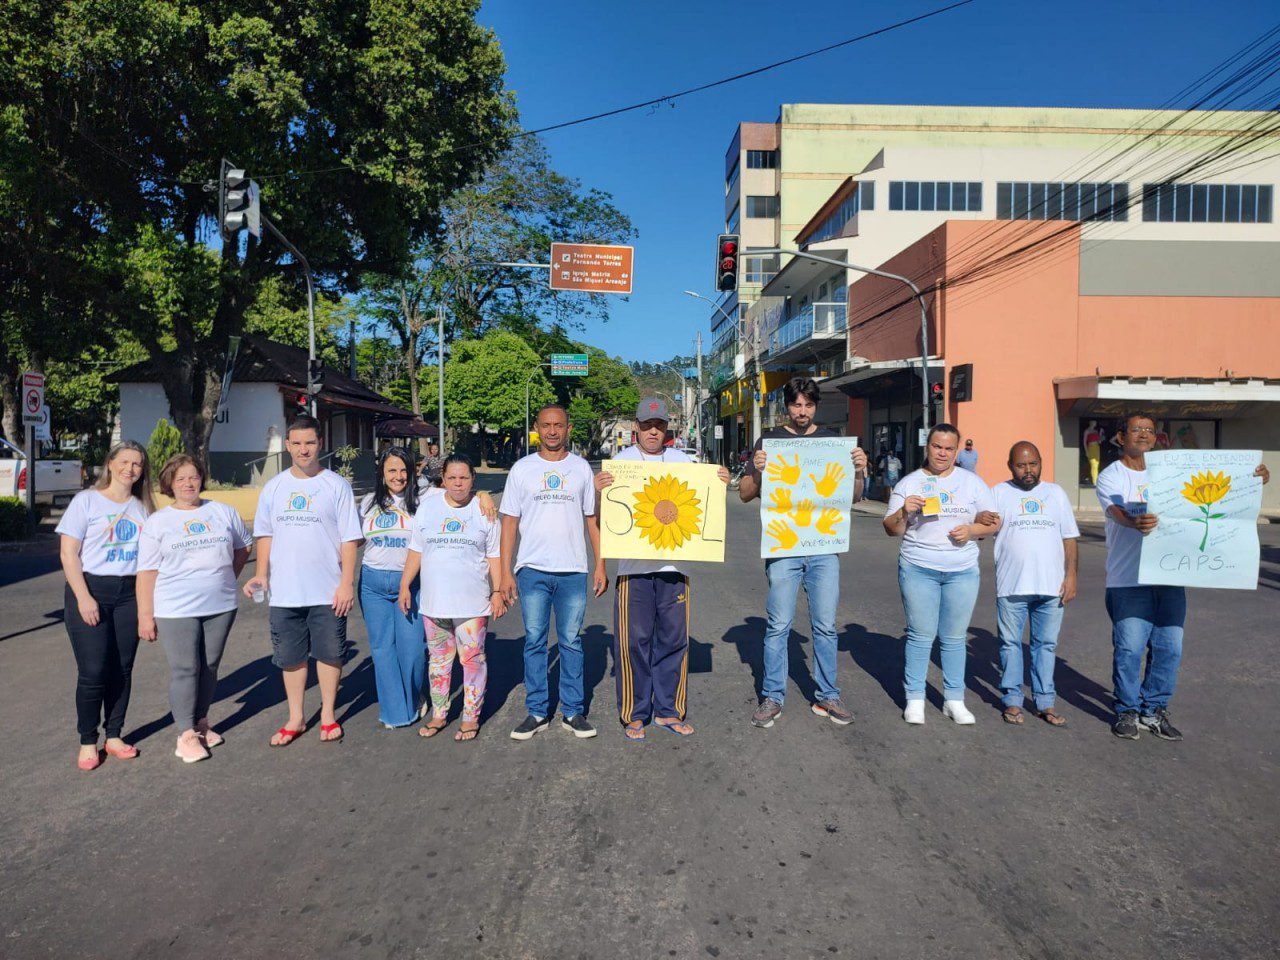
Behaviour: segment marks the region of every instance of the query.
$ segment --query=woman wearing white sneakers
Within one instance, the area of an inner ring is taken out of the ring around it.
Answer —
[[[172,716],[179,733],[174,754],[186,764],[208,758],[208,748],[224,742],[209,724],[208,714],[214,695],[219,665],[237,610],[237,579],[247,560],[251,539],[243,521],[230,505],[201,498],[204,476],[200,463],[186,453],[171,457],[159,474],[160,493],[174,498],[174,504],[150,514],[140,536],[137,582],[139,636],[149,641],[161,639],[171,670],[169,689]]]
[[[963,702],[966,659],[965,638],[980,586],[978,539],[995,533],[1000,526],[974,523],[977,513],[996,509],[988,486],[974,472],[954,467],[960,438],[957,429],[949,424],[937,424],[927,436],[926,465],[906,476],[893,487],[883,525],[888,536],[900,537],[899,583],[907,624],[904,719],[911,724],[923,724],[927,670],[935,636],[939,642],[944,684],[943,714],[958,724],[973,724],[976,720]]]

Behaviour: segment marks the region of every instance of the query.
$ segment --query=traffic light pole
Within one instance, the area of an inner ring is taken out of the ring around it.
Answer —
[[[307,384],[308,408],[312,417],[316,416],[317,410],[316,394],[314,389],[313,372],[316,350],[314,303],[314,283],[312,271],[306,258],[283,234],[264,213],[260,218],[263,224],[302,266],[307,286],[308,318],[308,349]]]
[[[755,387],[763,387],[760,376],[758,329],[753,329],[750,344],[755,381],[752,391],[752,443],[759,439],[761,430],[760,415],[760,402],[755,398],[756,391]],[[721,306],[711,299],[687,289],[684,294],[704,301],[710,304],[728,321],[744,332],[747,328],[745,318],[736,320],[727,313]],[[739,341],[743,339],[743,333],[739,333]]]
[[[922,425],[926,436],[930,427],[928,367],[929,344],[927,311],[921,291],[915,283],[907,277],[876,269],[857,265],[833,258],[821,256],[803,251],[781,248],[752,250],[753,255],[782,254],[799,257],[834,266],[897,281],[904,284],[910,288],[919,305],[921,322],[921,369]]]

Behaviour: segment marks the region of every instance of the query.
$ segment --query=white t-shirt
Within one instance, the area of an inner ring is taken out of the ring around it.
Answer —
[[[501,500],[500,513],[519,518],[520,539],[515,570],[528,566],[547,572],[588,572],[588,566],[583,518],[594,514],[596,505],[593,474],[586,460],[572,453],[559,461],[550,461],[535,453],[518,460],[510,470]]]
[[[1079,532],[1069,500],[1059,485],[1043,481],[1029,491],[1007,481],[990,488],[1003,525],[995,541],[996,591],[999,597],[1028,595],[1059,596],[1065,573],[1064,538],[1079,538]]]
[[[1137,586],[1141,549],[1143,537],[1138,530],[1120,525],[1111,517],[1108,507],[1116,505],[1133,515],[1144,511],[1147,500],[1147,472],[1129,469],[1118,459],[1099,473],[1095,487],[1095,491],[1105,516],[1104,522],[1106,543],[1108,551],[1106,584],[1107,588]]]
[[[136,496],[123,504],[116,503],[96,489],[87,489],[75,495],[56,528],[56,532],[81,541],[80,559],[83,572],[103,576],[134,576],[137,570],[139,536],[146,517],[145,507]]]
[[[350,483],[334,472],[326,470],[311,478],[298,478],[291,469],[272,478],[262,489],[254,522],[254,537],[272,537],[269,567],[270,605],[282,607],[329,606],[341,581],[341,545],[346,542],[363,540],[361,522]]]
[[[209,616],[235,610],[237,605],[237,583],[233,565],[234,551],[250,547],[251,539],[244,523],[233,508],[222,502],[204,501],[194,510],[185,510],[171,506],[160,509],[148,518],[142,529],[138,569],[158,571],[154,596],[154,615],[158,618],[180,618]]]
[[[404,495],[392,495],[392,507],[388,510],[383,510],[375,503],[375,494],[369,493],[360,502],[360,512],[365,543],[362,564],[368,568],[386,571],[400,571],[404,569],[413,517],[406,511]]]
[[[617,571],[619,576],[639,575],[666,572],[683,573],[676,564],[666,561],[637,559],[619,559]],[[637,444],[626,448],[618,453],[615,459],[624,460],[638,460],[658,462],[688,463],[693,461],[679,449],[665,447],[660,455],[651,455],[644,452]]]
[[[500,556],[500,522],[484,516],[475,497],[464,507],[451,507],[444,496],[435,496],[421,504],[411,527],[409,549],[421,553],[422,561],[419,597],[419,613],[434,619],[447,618],[466,619],[491,615],[487,559]]]
[[[899,551],[902,558],[915,565],[945,572],[964,570],[978,563],[979,545],[972,540],[958,547],[949,538],[948,533],[958,525],[972,523],[977,513],[984,510],[994,511],[995,507],[991,492],[974,472],[954,467],[948,476],[938,477],[918,468],[893,486],[885,516],[900,510],[908,496],[938,496],[941,502],[939,514],[927,517],[918,512],[909,516]]]

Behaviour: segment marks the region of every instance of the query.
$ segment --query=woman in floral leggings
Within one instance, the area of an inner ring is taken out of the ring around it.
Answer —
[[[423,737],[433,737],[447,726],[452,669],[455,658],[462,660],[464,700],[460,727],[454,739],[468,742],[477,736],[487,674],[484,646],[489,618],[503,616],[507,604],[496,587],[499,575],[500,525],[483,514],[473,494],[474,469],[469,457],[456,453],[443,461],[443,495],[424,501],[415,515],[400,591],[400,608],[407,613],[412,605],[411,585],[421,569],[419,607],[426,633],[432,716],[419,731]]]

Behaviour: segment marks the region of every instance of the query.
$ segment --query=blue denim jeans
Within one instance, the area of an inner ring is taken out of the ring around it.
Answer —
[[[939,571],[913,564],[899,558],[899,583],[907,624],[904,673],[904,688],[907,701],[924,699],[929,661],[935,636],[939,642],[945,700],[962,700],[965,686],[966,635],[980,586],[980,571],[977,565],[958,571]]]
[[[817,700],[836,699],[841,695],[837,684],[837,639],[835,623],[839,594],[839,556],[834,554],[816,556],[781,558],[765,561],[765,571],[769,586],[766,608],[768,623],[764,639],[764,674],[762,696],[782,704],[784,700],[788,669],[788,643],[795,612],[798,590],[803,585],[808,601],[813,644],[813,670]]]
[[[539,717],[549,717],[548,644],[551,615],[555,614],[558,652],[560,664],[559,705],[565,718],[583,714],[585,696],[583,674],[584,651],[580,634],[587,602],[587,573],[547,573],[525,565],[515,574],[525,632],[524,655],[525,707],[529,714]]]
[[[1060,597],[1045,595],[1012,595],[997,598],[997,617],[1001,647],[1000,651],[1002,704],[1007,707],[1024,705],[1023,685],[1024,676],[1022,638],[1025,625],[1030,621],[1030,667],[1033,698],[1036,710],[1043,711],[1055,707],[1056,697],[1054,674],[1056,647],[1064,612]]]
[[[1186,607],[1185,588],[1169,586],[1135,586],[1106,589],[1106,607],[1113,624],[1113,685],[1116,714],[1133,711],[1149,717],[1157,708],[1166,708],[1174,692],[1178,667],[1181,659]],[[1146,663],[1145,679],[1141,674],[1144,659]]]
[[[409,615],[402,614],[397,605],[402,571],[388,571],[361,566],[359,597],[369,639],[381,722],[394,727],[406,726],[416,721],[423,698],[426,653],[423,627],[417,611],[418,585],[416,580],[411,591],[413,606]]]

